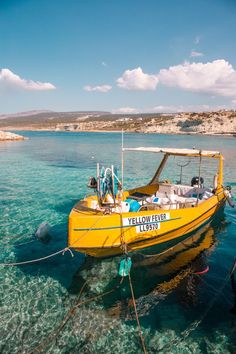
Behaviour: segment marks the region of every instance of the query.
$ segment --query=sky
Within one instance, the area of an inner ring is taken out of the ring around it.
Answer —
[[[116,113],[199,111],[236,108],[236,0],[200,0],[196,1],[182,0],[0,0],[0,114],[45,109],[59,111],[101,110]]]

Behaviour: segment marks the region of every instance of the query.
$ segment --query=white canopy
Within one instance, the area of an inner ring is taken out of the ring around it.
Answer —
[[[170,148],[150,147],[138,147],[136,148],[123,148],[123,151],[130,151],[160,153],[165,153],[170,155],[187,156],[193,156],[214,157],[216,158],[221,156],[220,152],[218,151],[210,151],[194,149],[176,148]]]

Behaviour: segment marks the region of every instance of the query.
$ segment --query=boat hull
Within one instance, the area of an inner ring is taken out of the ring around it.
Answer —
[[[122,243],[126,243],[128,252],[134,251],[167,242],[188,234],[196,230],[215,215],[218,210],[224,206],[225,202],[225,197],[222,188],[214,196],[194,207],[172,210],[154,210],[106,215],[96,212],[84,212],[72,209],[69,219],[69,229],[68,246],[80,252],[95,257],[106,257],[115,256],[123,253]]]

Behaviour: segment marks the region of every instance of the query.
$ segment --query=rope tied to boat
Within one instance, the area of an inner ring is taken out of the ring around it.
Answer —
[[[141,327],[137,310],[135,298],[134,294],[133,287],[131,279],[130,272],[128,274],[129,282],[132,298],[133,304],[136,320],[138,327],[139,335],[142,347],[144,354],[147,354],[147,352],[144,339],[143,336]]]
[[[157,348],[157,352],[162,352],[165,348],[165,353],[169,349],[174,345],[176,346],[180,344],[183,340],[187,338],[190,334],[192,332],[199,326],[208,314],[209,312],[212,308],[218,298],[222,293],[229,280],[232,275],[232,270],[235,268],[236,260],[235,261],[231,271],[225,278],[222,284],[217,290],[215,296],[209,301],[208,306],[200,317],[196,320],[191,323],[185,330],[181,332],[181,336],[179,338],[175,338],[164,346]]]
[[[69,247],[67,247],[63,250],[62,255],[63,255],[63,257],[68,250],[73,258],[74,256],[74,255],[72,251]]]
[[[87,286],[88,280],[86,280],[80,290],[78,297],[78,299],[74,304],[69,310],[67,314],[62,320],[55,330],[51,332],[45,340],[44,340],[36,347],[31,351],[26,354],[41,353],[48,345],[50,341],[51,344],[52,340],[57,339],[58,336],[63,329],[71,318],[76,315],[76,310],[81,306],[89,303],[110,294],[120,287],[123,281],[123,276],[117,285],[116,285],[111,289],[106,291],[90,297],[87,299],[81,300],[82,295],[86,286]]]
[[[26,261],[19,262],[7,263],[0,263],[0,266],[14,266],[25,265],[35,263],[51,258],[60,254],[62,254],[64,256],[67,251],[69,251],[72,257],[74,257],[74,255],[69,247],[67,247],[60,250],[58,251],[46,256],[30,260]]]
[[[74,257],[71,247],[66,247],[62,249],[49,255],[35,259],[26,261],[9,263],[0,263],[0,266],[17,266],[30,264],[37,263],[44,260],[51,258],[59,254],[61,254],[64,256],[67,251],[69,251],[72,257]],[[87,235],[90,230],[104,217],[104,214],[102,214],[102,216],[96,220],[94,224],[92,225],[90,229],[86,230],[86,232],[72,243],[71,246],[73,246],[75,242],[82,239],[83,237]]]

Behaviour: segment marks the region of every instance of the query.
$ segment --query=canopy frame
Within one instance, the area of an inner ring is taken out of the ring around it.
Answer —
[[[185,156],[200,157],[198,156],[213,158],[219,158],[223,155],[218,151],[211,151],[195,149],[175,148],[171,148],[151,147],[138,147],[136,148],[125,148],[121,149],[125,152],[126,151],[142,152],[157,153],[162,153],[170,155],[181,156]]]
[[[176,156],[195,157],[199,157],[201,162],[202,157],[219,159],[218,174],[218,186],[223,184],[223,155],[218,151],[211,151],[195,149],[171,148],[151,147],[144,147],[130,148],[126,148],[122,147],[122,152],[130,151],[133,152],[140,152],[159,153],[163,153],[164,155],[162,160],[149,184],[153,184],[158,183],[160,175],[164,168],[166,163],[169,156]]]

